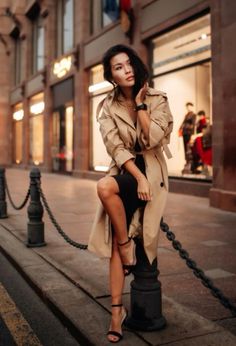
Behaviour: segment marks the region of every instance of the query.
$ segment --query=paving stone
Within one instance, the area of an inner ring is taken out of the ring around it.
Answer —
[[[169,346],[235,346],[236,342],[236,340],[230,333],[224,332],[216,332],[218,333],[214,333],[201,336],[187,339],[171,343],[168,343]],[[159,342],[156,346],[160,346]]]
[[[212,247],[219,246],[227,245],[227,243],[221,241],[215,240],[207,240],[209,241],[205,241],[201,242],[201,244]]]
[[[208,276],[213,279],[224,278],[234,276],[236,275],[233,273],[228,272],[219,268],[215,268],[217,269],[206,270],[205,273]]]

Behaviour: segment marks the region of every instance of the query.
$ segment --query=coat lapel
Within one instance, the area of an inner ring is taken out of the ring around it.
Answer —
[[[114,102],[114,91],[109,95],[110,103],[110,108],[111,112],[117,116],[125,122],[135,130],[135,126],[132,120],[126,107],[125,108],[122,104],[118,104],[117,102]],[[120,99],[121,103],[124,101],[123,96],[120,96]]]
[[[126,108],[126,107],[121,106],[118,108],[117,106],[113,105],[112,108],[112,112],[121,119],[125,122],[135,130],[135,126]]]

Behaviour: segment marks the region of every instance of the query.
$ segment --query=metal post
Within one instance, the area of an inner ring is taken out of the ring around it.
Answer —
[[[46,245],[44,238],[44,222],[42,221],[43,213],[43,207],[40,200],[40,194],[37,187],[37,180],[40,181],[41,176],[39,168],[33,168],[30,173],[30,202],[27,210],[28,214],[29,221],[27,225],[28,227],[28,234],[27,247],[41,247]]]
[[[8,217],[7,212],[6,193],[5,192],[5,168],[0,168],[0,219],[3,219]]]
[[[134,279],[131,283],[131,302],[130,315],[126,321],[125,325],[131,329],[147,331],[152,331],[161,329],[166,326],[166,319],[162,315],[161,283],[158,280],[159,272],[157,268],[157,260],[156,258],[150,266],[150,264],[144,250],[143,245],[141,240],[137,240],[136,245],[137,264],[134,273]]]

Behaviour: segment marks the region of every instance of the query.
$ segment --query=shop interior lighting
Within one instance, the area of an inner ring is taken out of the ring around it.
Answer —
[[[108,167],[106,166],[96,166],[94,167],[95,171],[106,172],[108,171]]]
[[[37,159],[36,161],[35,159],[34,164],[38,166],[40,163]]]
[[[19,110],[13,113],[13,119],[17,121],[19,121],[23,119],[24,115],[24,111],[22,109],[20,110]]]
[[[30,108],[30,113],[35,115],[40,114],[44,111],[44,109],[45,105],[43,101],[32,105]]]
[[[182,48],[183,47],[198,41],[199,40],[205,40],[209,37],[207,36],[211,36],[211,34],[210,33],[206,34],[208,33],[202,33],[200,37],[192,39],[181,44],[174,47],[174,49]]]
[[[201,33],[200,39],[204,40],[208,38],[206,37],[209,36],[205,33],[203,33],[202,35]]]
[[[16,164],[20,164],[21,161],[18,159],[16,159]]]
[[[89,86],[88,91],[89,89],[89,93],[92,93],[99,90],[109,87],[111,87],[111,83],[110,83],[107,81],[102,81],[104,82],[97,83]]]

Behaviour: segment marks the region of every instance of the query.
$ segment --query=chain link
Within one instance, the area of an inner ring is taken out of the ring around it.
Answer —
[[[16,206],[16,205],[13,201],[12,197],[11,197],[7,182],[6,177],[4,177],[4,182],[8,198],[12,206],[15,210],[20,210],[24,208],[29,198],[30,194],[30,187],[29,187],[25,198],[22,203],[18,206]]]
[[[42,190],[40,181],[38,180],[36,180],[38,190],[42,199],[44,206],[48,214],[51,221],[60,235],[64,238],[66,242],[75,247],[84,250],[86,250],[88,246],[87,244],[83,244],[76,242],[69,237],[62,229],[61,227],[56,220],[49,206],[45,196]]]
[[[185,260],[187,265],[193,272],[196,277],[201,280],[202,284],[210,290],[212,295],[219,300],[224,307],[230,310],[233,316],[236,316],[236,307],[220,290],[220,289],[215,286],[214,285],[210,278],[206,276],[204,272],[197,266],[196,262],[191,259],[187,251],[183,249],[181,244],[179,241],[175,240],[175,235],[169,228],[168,224],[167,224],[162,221],[161,222],[161,228],[164,233],[166,233],[166,236],[168,240],[172,241],[172,246],[178,251],[181,258]]]

